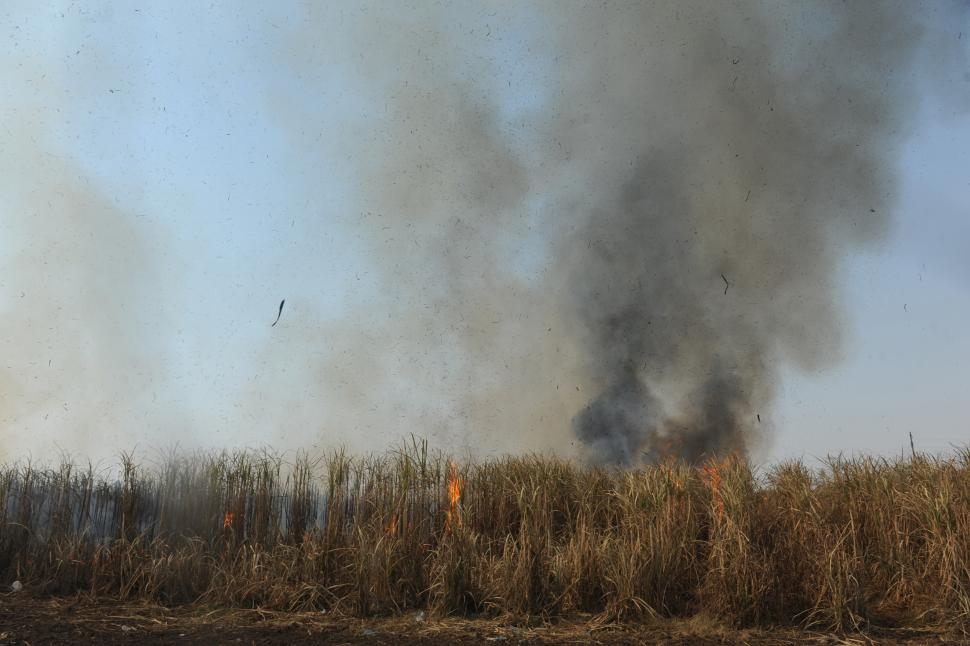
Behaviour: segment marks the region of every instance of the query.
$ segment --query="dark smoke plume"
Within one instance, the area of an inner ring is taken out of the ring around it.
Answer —
[[[342,443],[354,451],[376,449],[414,432],[446,451],[478,454],[552,452],[609,464],[629,464],[673,454],[695,461],[710,455],[761,448],[771,429],[771,407],[783,369],[823,369],[841,356],[840,264],[890,233],[897,148],[917,107],[917,93],[959,76],[966,106],[965,40],[938,37],[966,14],[966,3],[714,0],[669,2],[397,3],[366,1],[200,7],[194,16],[64,9],[63,25],[27,3],[13,3],[6,42],[11,89],[0,101],[7,130],[0,154],[0,188],[9,211],[0,222],[0,311],[9,332],[0,342],[0,452],[21,453],[48,440],[67,441],[71,450],[114,450],[149,432],[149,440],[273,445],[277,450]],[[270,330],[266,308],[286,294],[288,318]],[[156,26],[169,35],[165,47],[154,44]]]
[[[878,240],[889,231],[893,188],[893,149],[914,109],[910,60],[922,33],[913,4],[840,2],[780,5],[772,3],[643,3],[623,11],[588,9],[568,37],[583,63],[576,77],[563,80],[568,88],[553,134],[574,155],[594,154],[581,181],[588,194],[567,208],[588,214],[561,254],[563,271],[569,276],[567,299],[581,322],[591,372],[603,389],[574,420],[574,429],[598,462],[628,463],[672,453],[693,461],[725,452],[745,452],[757,437],[756,417],[770,405],[783,361],[811,369],[837,358],[840,345],[837,273],[841,259],[856,246]]]
[[[345,38],[353,77],[363,79],[360,120],[341,127],[360,211],[347,225],[378,261],[373,299],[324,336],[339,340],[339,362],[324,362],[322,390],[346,393],[325,415],[360,430],[398,428],[429,432],[438,444],[460,437],[482,450],[563,450],[572,439],[590,461],[626,464],[673,454],[692,460],[755,447],[770,432],[770,409],[782,365],[814,371],[840,358],[840,263],[862,245],[880,242],[890,231],[895,149],[916,106],[914,75],[928,25],[944,17],[919,3],[826,1],[809,3],[704,2],[429,6],[394,10],[380,4],[349,12],[308,10],[287,61],[303,82],[324,84],[333,54],[323,49],[321,33]],[[301,124],[291,137],[301,160],[314,154]],[[303,338],[289,353],[298,359],[314,341]],[[286,123],[314,123],[287,110]]]

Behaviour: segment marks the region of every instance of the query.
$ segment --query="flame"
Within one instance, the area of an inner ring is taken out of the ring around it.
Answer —
[[[684,484],[670,465],[670,464],[665,463],[660,465],[660,469],[670,486],[678,491],[682,491],[684,488]]]
[[[460,513],[460,500],[463,484],[463,479],[458,473],[457,468],[454,463],[448,462],[447,484],[447,488],[449,500],[449,508],[446,518],[446,529],[454,524],[460,528],[462,524]]]
[[[703,478],[711,491],[713,503],[719,519],[723,518],[724,514],[724,502],[720,490],[722,479],[721,473],[717,464],[713,462],[703,465]]]
[[[232,527],[234,520],[234,513],[230,511],[226,511],[224,518],[223,525],[224,530],[228,530]]]
[[[398,525],[398,518],[396,514],[392,518],[387,527],[387,533],[393,535],[397,535]]]

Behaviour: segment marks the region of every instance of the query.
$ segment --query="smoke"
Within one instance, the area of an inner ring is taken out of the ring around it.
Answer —
[[[287,428],[317,425],[325,443],[336,437],[356,448],[376,448],[408,432],[428,437],[436,447],[480,455],[508,451],[570,451],[569,417],[583,404],[575,341],[565,335],[559,305],[548,291],[552,276],[540,201],[546,192],[536,184],[532,114],[503,114],[503,93],[510,90],[509,63],[484,54],[490,46],[502,50],[523,34],[512,34],[516,15],[498,15],[492,8],[353,9],[313,6],[297,20],[280,64],[312,88],[327,87],[336,60],[351,83],[358,111],[335,118],[327,108],[304,102],[288,83],[280,83],[273,105],[290,134],[290,154],[315,169],[323,166],[315,161],[338,151],[350,172],[341,180],[349,189],[346,211],[337,217],[304,222],[314,233],[354,240],[369,262],[350,269],[346,307],[337,319],[300,321],[278,332],[257,361],[274,386],[260,390],[259,416],[288,411]],[[300,184],[311,204],[333,203],[327,176]],[[316,124],[324,143],[306,136],[305,124]],[[304,395],[308,386],[320,395],[314,400]],[[319,350],[317,361],[300,359]]]
[[[2,310],[10,329],[0,373],[3,421],[21,433],[47,427],[39,419],[60,406],[65,427],[95,442],[118,428],[144,422],[164,442],[173,424],[226,431],[212,442],[271,443],[278,448],[343,443],[356,450],[382,447],[402,434],[428,435],[436,447],[473,453],[551,451],[609,464],[628,464],[674,454],[690,460],[760,446],[771,437],[771,408],[783,366],[812,371],[833,364],[843,351],[840,265],[862,247],[877,244],[891,232],[896,150],[917,107],[915,76],[928,59],[942,78],[947,59],[925,56],[928,29],[951,11],[909,2],[788,4],[736,2],[403,6],[392,4],[305,4],[299,11],[254,6],[195,16],[190,36],[210,48],[194,70],[198,43],[155,49],[150,38],[182,33],[178,12],[116,18],[138,22],[136,57],[92,55],[87,73],[69,66],[112,39],[91,43],[83,28],[54,55],[73,80],[59,85],[55,74],[39,92],[28,61],[18,68],[22,101],[8,121],[18,134],[3,152],[3,189],[15,204],[18,247],[9,242]],[[136,180],[155,187],[136,200],[97,176],[98,154],[71,149],[71,125],[57,125],[79,96],[87,110],[146,150],[164,141],[160,155],[133,152]],[[108,80],[125,85],[135,107],[126,113]],[[268,329],[281,298],[288,303],[277,328]],[[46,351],[63,372],[44,372]],[[156,219],[137,219],[147,201]],[[127,31],[106,22],[100,34]]]
[[[90,454],[104,446],[121,447],[128,420],[144,417],[153,407],[152,388],[163,372],[155,353],[162,344],[152,333],[153,308],[151,287],[155,281],[153,262],[131,217],[105,196],[82,168],[47,147],[43,133],[20,115],[8,115],[6,122],[16,134],[7,139],[7,150],[0,168],[0,188],[7,200],[6,229],[13,234],[5,240],[0,287],[0,312],[8,329],[17,331],[0,340],[4,361],[0,368],[0,422],[6,435],[0,443],[0,460],[21,457],[14,449],[27,443],[24,438],[44,438]],[[57,435],[50,429],[68,427],[71,432]]]
[[[839,265],[859,247],[879,242],[890,232],[895,147],[914,111],[913,62],[924,31],[909,3],[857,4],[832,1],[803,6],[753,2],[711,3],[543,4],[526,8],[453,6],[395,9],[379,4],[354,9],[310,7],[296,22],[280,62],[306,87],[322,88],[352,77],[357,112],[344,115],[338,128],[288,83],[279,83],[273,103],[290,133],[291,157],[309,161],[322,152],[310,135],[314,124],[347,163],[353,213],[339,220],[344,234],[359,241],[375,270],[353,277],[359,292],[338,321],[266,346],[266,363],[281,385],[260,392],[260,406],[269,417],[283,410],[302,411],[298,427],[322,419],[329,435],[353,429],[354,438],[387,438],[387,432],[430,434],[436,445],[475,452],[543,450],[577,454],[596,462],[627,464],[672,453],[691,460],[729,451],[746,452],[770,436],[771,406],[783,364],[813,371],[834,363],[842,353]],[[268,399],[285,392],[306,392],[307,386],[324,394],[315,410],[300,402]],[[325,343],[328,352],[301,371],[286,367]],[[326,183],[303,184],[309,202],[327,203]],[[344,67],[338,80],[331,77],[335,60]]]
[[[10,90],[0,102],[4,131],[0,138],[0,194],[3,200],[0,232],[0,314],[6,332],[0,341],[0,460],[18,459],[35,450],[78,451],[96,460],[131,447],[131,429],[172,429],[175,414],[163,382],[170,367],[165,359],[169,316],[163,306],[167,280],[177,283],[178,269],[170,267],[163,278],[156,250],[167,242],[165,232],[135,214],[133,207],[89,168],[87,152],[72,146],[78,132],[69,115],[76,103],[89,114],[111,97],[107,78],[112,68],[96,55],[66,56],[86,47],[85,38],[68,33],[46,16],[34,16],[26,6],[13,7],[3,23],[11,37],[4,46],[8,67],[5,79]],[[34,44],[48,44],[60,66],[52,69],[30,50]],[[93,102],[83,91],[95,86],[98,96]]]
[[[488,444],[496,428],[513,429],[512,448],[521,448],[531,436],[560,447],[570,426],[592,461],[623,464],[673,454],[692,460],[726,452],[745,452],[768,436],[771,405],[782,364],[815,371],[838,360],[842,347],[839,266],[856,248],[883,240],[891,228],[895,147],[914,111],[913,61],[924,32],[912,3],[832,3],[805,5],[750,2],[640,3],[584,7],[557,3],[530,12],[429,10],[367,18],[353,40],[365,44],[357,73],[371,82],[375,115],[364,120],[351,156],[362,173],[358,192],[381,228],[361,227],[376,237],[380,291],[397,295],[388,305],[401,326],[393,329],[394,346],[411,348],[407,380],[448,419],[443,425]],[[484,34],[508,47],[521,24],[534,27],[521,61],[542,90],[532,106],[508,109],[504,86],[521,80],[497,69]],[[569,399],[550,398],[542,374],[568,385]],[[535,227],[544,245],[521,244]],[[326,21],[310,22],[309,33],[324,33]],[[571,348],[569,361],[548,346]],[[524,257],[540,270],[523,273]]]
[[[584,194],[570,207],[585,218],[560,254],[562,270],[570,276],[566,297],[581,325],[590,369],[602,391],[573,421],[595,460],[621,464],[672,453],[693,461],[725,452],[745,452],[762,438],[782,363],[810,370],[829,364],[840,356],[842,323],[837,286],[840,264],[855,248],[882,240],[890,229],[894,189],[894,148],[916,110],[911,62],[922,33],[913,5],[829,2],[806,6],[678,4],[662,7],[649,2],[625,11],[590,11],[578,16],[568,42],[584,55],[582,69],[563,80],[568,114],[554,114],[552,132],[566,149],[588,158],[581,176]]]

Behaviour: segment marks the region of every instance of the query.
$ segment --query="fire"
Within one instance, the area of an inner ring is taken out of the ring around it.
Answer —
[[[670,464],[665,463],[660,465],[660,469],[671,486],[678,491],[682,491],[684,488],[684,484],[670,465]]]
[[[398,523],[398,518],[396,514],[392,518],[387,527],[387,533],[393,535],[397,535]]]
[[[448,463],[447,486],[449,501],[449,508],[446,519],[446,528],[453,525],[461,527],[462,523],[460,513],[460,500],[463,484],[463,479],[458,473],[457,468],[454,463],[450,462]]]
[[[232,527],[234,520],[234,513],[230,511],[227,511],[224,516],[223,526],[224,530],[228,530]]]
[[[703,477],[712,494],[712,499],[719,519],[724,517],[724,502],[720,490],[722,478],[718,465],[713,462],[703,465]]]

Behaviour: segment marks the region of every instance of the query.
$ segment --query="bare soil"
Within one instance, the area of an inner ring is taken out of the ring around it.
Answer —
[[[43,599],[22,594],[0,594],[0,645],[41,644],[206,644],[328,644],[423,645],[472,644],[504,646],[560,644],[654,644],[679,645],[748,644],[754,646],[798,644],[887,644],[892,645],[970,643],[965,637],[929,630],[882,630],[860,635],[839,635],[788,629],[734,631],[700,620],[625,625],[599,624],[588,617],[532,625],[509,619],[473,619],[427,618],[415,613],[401,617],[365,620],[330,616],[324,613],[286,613],[255,610],[227,610],[193,606],[170,608],[155,605],[125,604],[115,601],[82,597]]]

